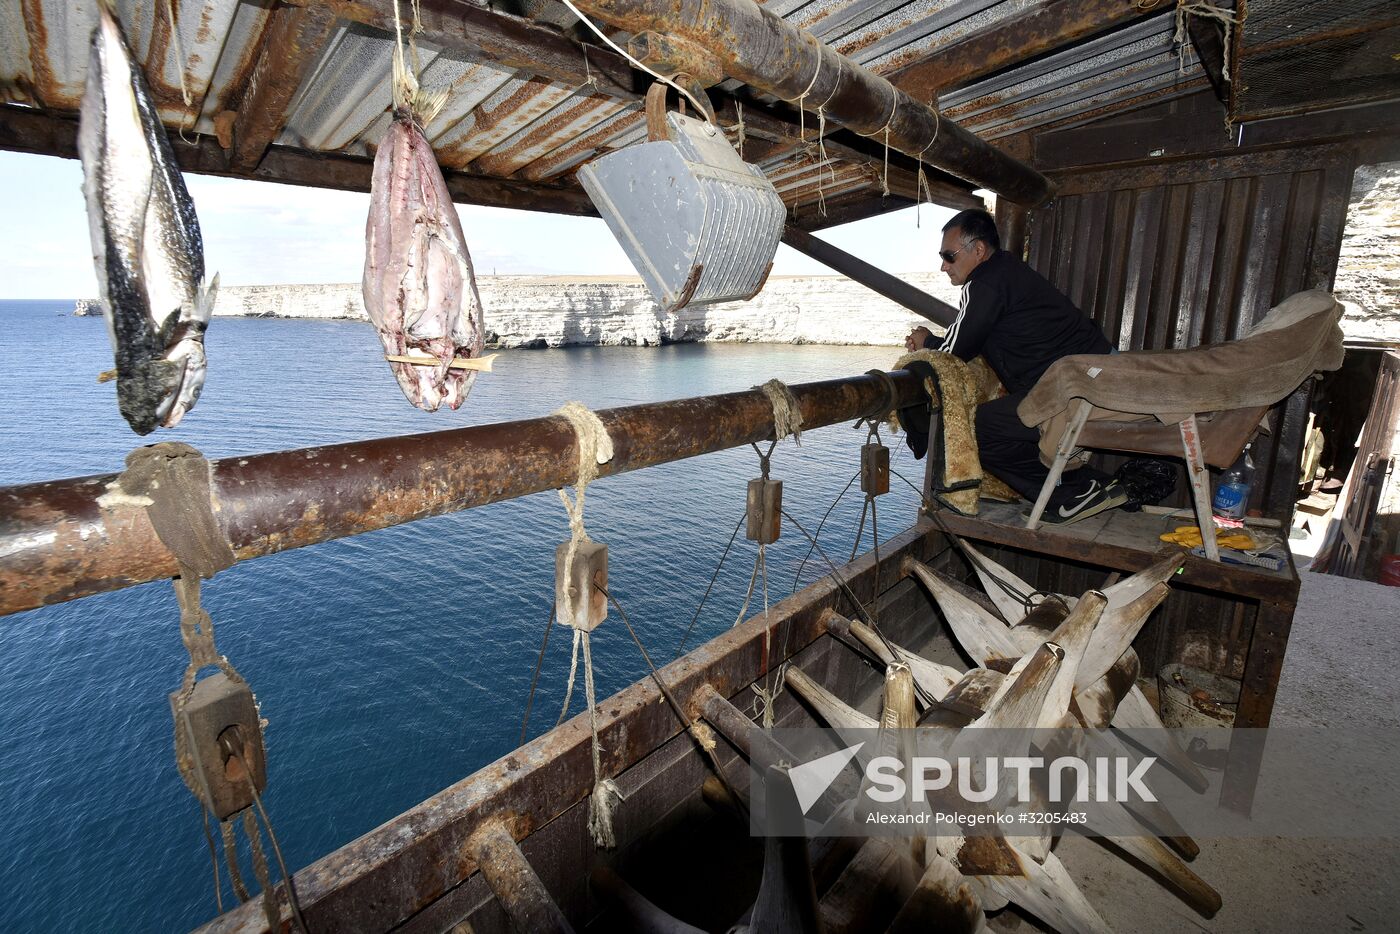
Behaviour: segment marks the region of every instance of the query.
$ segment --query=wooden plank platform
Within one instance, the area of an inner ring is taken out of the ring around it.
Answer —
[[[1159,535],[1193,520],[1114,509],[1067,526],[1045,526],[1033,530],[1025,529],[1026,503],[1004,503],[982,500],[977,517],[966,517],[946,509],[921,517],[921,522],[971,539],[1124,571],[1137,571],[1149,565],[1164,548],[1174,547],[1159,541]],[[1190,554],[1179,581],[1200,588],[1258,600],[1295,604],[1300,581],[1290,555],[1287,564],[1278,571],[1212,562]]]

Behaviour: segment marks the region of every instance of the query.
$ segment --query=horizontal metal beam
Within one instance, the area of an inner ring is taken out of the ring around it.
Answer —
[[[1050,181],[1026,164],[1003,153],[872,72],[817,40],[812,34],[749,0],[578,0],[580,8],[608,24],[632,32],[651,30],[673,33],[710,49],[723,64],[726,74],[759,90],[813,111],[822,110],[828,118],[866,137],[876,137],[893,148],[1029,207],[1046,203],[1054,193]]]
[[[931,321],[946,327],[951,325],[958,313],[956,308],[886,272],[790,224],[785,230],[783,240],[787,245],[824,264],[885,297]]]
[[[576,481],[578,457],[574,431],[567,420],[555,416],[439,432],[213,460],[211,489],[221,530],[240,561],[568,485]],[[142,507],[99,505],[117,473],[0,488],[0,616],[177,575],[176,561],[160,542]],[[615,457],[598,469],[601,477],[758,442],[773,436],[773,406],[761,391],[741,392],[598,411],[612,439]],[[890,401],[883,380],[867,375],[790,387],[800,405],[804,428],[817,428],[902,406],[919,395],[919,380],[911,373],[895,371],[896,400]]]

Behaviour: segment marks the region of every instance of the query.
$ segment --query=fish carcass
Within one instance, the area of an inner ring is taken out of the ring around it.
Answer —
[[[460,221],[430,145],[418,122],[428,123],[440,104],[425,103],[396,55],[396,100],[393,120],[377,151],[373,170],[362,294],[367,312],[379,334],[386,356],[422,357],[424,363],[393,362],[389,363],[407,400],[424,411],[435,411],[444,403],[454,410],[466,399],[477,373],[451,366],[454,359],[479,357],[484,345],[483,311]]]
[[[132,57],[120,27],[106,1],[98,3],[99,21],[91,40],[88,72],[80,116],[79,147],[84,173],[84,189],[96,272],[115,358],[119,409],[134,431],[144,436],[159,425],[172,428],[197,401],[205,380],[206,360],[203,341],[218,281],[203,289],[204,263],[198,219],[141,70]]]

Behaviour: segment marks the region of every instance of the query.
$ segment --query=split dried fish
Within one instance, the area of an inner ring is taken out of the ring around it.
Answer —
[[[158,426],[173,427],[196,403],[205,381],[206,359],[203,341],[217,289],[217,279],[205,290],[202,239],[196,213],[140,68],[135,62],[108,2],[98,3],[99,21],[92,37],[86,86],[80,114],[79,147],[84,173],[84,190],[97,277],[115,358],[119,409],[133,430],[144,436]]]
[[[373,171],[363,283],[364,306],[377,330],[387,356],[421,356],[426,363],[390,362],[391,368],[407,400],[424,411],[435,411],[443,404],[454,410],[466,399],[477,373],[450,366],[454,358],[478,358],[484,346],[483,311],[465,238],[450,193],[421,125],[430,122],[443,100],[426,100],[402,64],[401,52],[395,56],[396,101],[393,120],[377,151]]]

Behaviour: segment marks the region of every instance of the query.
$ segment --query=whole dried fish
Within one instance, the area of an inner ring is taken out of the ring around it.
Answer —
[[[449,367],[454,358],[479,357],[484,345],[483,312],[469,253],[452,199],[431,148],[413,115],[432,111],[432,105],[411,105],[406,94],[396,106],[394,117],[376,155],[373,172],[363,283],[364,306],[379,333],[386,355],[423,357],[425,365],[392,361],[390,365],[407,400],[423,410],[436,411],[442,403],[455,410],[466,399],[477,373]]]
[[[79,145],[95,267],[115,357],[119,408],[133,430],[144,436],[160,425],[172,428],[197,401],[205,380],[206,362],[203,340],[217,288],[217,276],[208,289],[201,288],[205,271],[198,219],[141,70],[135,62],[106,0],[98,4],[99,20],[92,37],[87,78],[80,116]]]

